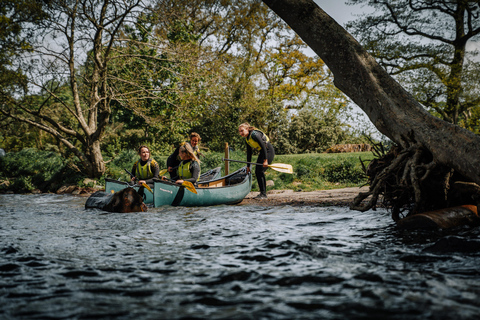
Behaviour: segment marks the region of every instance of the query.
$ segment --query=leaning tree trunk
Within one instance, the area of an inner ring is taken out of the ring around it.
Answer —
[[[480,138],[469,131],[441,120],[431,115],[377,63],[349,33],[311,0],[262,0],[278,15],[316,52],[334,74],[334,84],[357,104],[366,114],[378,130],[401,147],[400,156],[407,157],[396,162],[404,161],[405,170],[400,178],[410,178],[416,194],[420,190],[415,184],[420,185],[432,169],[439,166],[451,169],[474,182],[480,185]],[[424,152],[431,158],[426,162],[418,162]],[[380,175],[388,174],[388,168],[384,168]],[[371,189],[380,186],[371,184]],[[420,169],[421,175],[417,174]]]

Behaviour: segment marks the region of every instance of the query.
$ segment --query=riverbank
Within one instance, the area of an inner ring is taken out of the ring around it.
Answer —
[[[368,192],[368,186],[363,187],[352,187],[336,189],[309,191],[311,192],[296,192],[292,190],[271,190],[267,192],[268,199],[254,199],[260,192],[250,192],[239,205],[281,206],[287,205],[296,206],[349,206],[357,195],[361,192]],[[75,196],[88,197],[96,191],[103,191],[106,189],[100,188],[83,188],[76,186],[64,186],[55,193],[60,194],[71,194]],[[34,194],[41,194],[42,192],[38,189],[31,192]],[[3,192],[9,194],[13,194],[13,192]]]
[[[239,205],[247,205],[276,206],[284,205],[299,206],[349,206],[357,195],[361,192],[365,192],[369,189],[368,185],[363,187],[353,187],[337,189],[311,191],[309,192],[295,192],[292,190],[272,190],[267,193],[268,199],[254,199],[260,192],[250,192]]]

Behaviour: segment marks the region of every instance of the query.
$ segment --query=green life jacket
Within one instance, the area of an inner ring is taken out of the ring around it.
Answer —
[[[152,159],[149,159],[144,166],[140,166],[140,160],[138,160],[135,164],[136,168],[135,175],[137,179],[143,180],[150,179],[154,177],[151,166],[156,164],[156,161]]]
[[[262,131],[255,129],[256,130],[252,130],[246,139],[246,142],[253,148],[259,151],[261,151],[261,147],[260,144],[251,137],[253,132],[253,131],[257,131],[261,133],[262,133],[266,140],[265,141],[265,142],[269,142],[270,141],[267,135],[262,132]]]
[[[195,160],[188,160],[186,161],[181,161],[181,162],[178,167],[177,172],[178,177],[181,179],[187,179],[192,178],[192,174],[190,170],[191,163],[192,165],[194,161]],[[197,179],[198,182],[200,175],[199,173],[199,177]]]

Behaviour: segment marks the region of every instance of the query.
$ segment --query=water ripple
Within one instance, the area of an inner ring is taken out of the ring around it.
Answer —
[[[151,208],[148,212],[131,214],[107,214],[101,211],[84,209],[85,198],[62,195],[0,195],[0,318],[13,319],[327,319],[477,319],[480,314],[480,228],[457,230],[453,233],[407,233],[396,230],[388,213],[382,210],[360,213],[337,207],[297,207],[219,206],[208,208],[183,208],[173,207]]]

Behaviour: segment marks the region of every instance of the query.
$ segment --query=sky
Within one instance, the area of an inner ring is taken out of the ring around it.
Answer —
[[[355,19],[357,17],[353,14],[358,14],[363,12],[364,10],[368,10],[368,8],[364,9],[358,6],[354,6],[346,5],[344,0],[314,0],[314,2],[336,21],[338,23],[344,27],[348,22]],[[357,128],[359,126],[372,132],[377,132],[373,125],[365,114],[356,104],[352,103],[353,111],[358,115],[356,121],[349,124]],[[380,133],[373,133],[373,136],[378,139],[380,139]],[[312,49],[311,54],[313,55],[315,54]],[[360,126],[360,122],[364,124]]]
[[[363,8],[357,5],[356,6],[346,5],[344,0],[314,0],[315,3],[321,8],[329,15],[337,21],[340,25],[345,26],[346,23],[352,20],[356,19],[356,16],[353,14],[358,14],[369,10],[373,10],[367,7]]]
[[[373,12],[373,8],[366,6],[353,6],[345,4],[346,0],[314,0],[314,2],[341,25],[344,27],[350,21],[355,20],[360,13],[369,12]],[[480,41],[477,40],[476,42],[469,41],[467,45],[467,50],[472,50],[476,49],[480,51]],[[363,120],[368,121],[362,110],[355,105],[354,110],[358,113],[364,116]],[[473,59],[476,61],[480,61],[480,54]],[[310,54],[314,55],[313,50]]]

